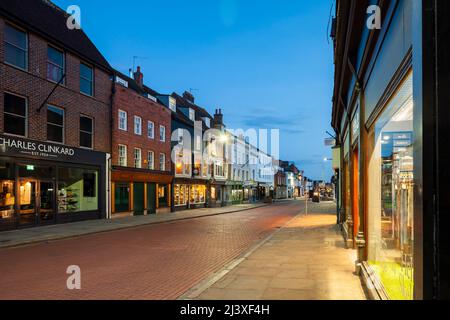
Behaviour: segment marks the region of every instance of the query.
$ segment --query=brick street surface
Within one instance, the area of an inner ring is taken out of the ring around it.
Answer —
[[[225,214],[265,206],[265,204],[258,203],[256,204],[244,204],[220,208],[204,208],[157,215],[137,216],[109,219],[81,221],[81,222],[53,225],[36,228],[31,228],[0,232],[0,248],[10,247],[53,240],[62,239],[84,235],[123,229],[146,225],[201,217],[213,215]]]
[[[69,239],[53,241],[18,247],[0,249],[0,264],[2,271],[0,282],[0,299],[176,299],[204,279],[257,244],[298,215],[303,210],[303,202],[295,201],[288,201],[254,209],[222,215],[210,216],[189,220],[176,221],[96,234],[87,235]],[[81,269],[81,290],[71,291],[66,288],[67,275],[66,270],[69,265],[78,265]]]
[[[206,299],[219,300],[226,299],[247,300],[360,300],[367,299],[358,276],[353,274],[355,257],[354,251],[345,249],[343,239],[336,225],[335,205],[331,203],[309,204],[311,213],[297,217],[244,259],[234,268],[217,281],[201,292],[196,288],[191,289],[184,297],[188,299]]]

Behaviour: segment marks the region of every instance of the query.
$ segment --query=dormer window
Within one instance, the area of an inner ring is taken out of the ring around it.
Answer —
[[[210,118],[206,117],[203,118],[203,119],[206,126],[209,128],[211,127],[211,123]]]
[[[172,97],[169,97],[169,108],[174,112],[176,112],[176,99]]]
[[[117,76],[116,77],[116,83],[117,83],[123,86],[128,88],[128,81],[125,80]]]
[[[195,121],[195,110],[194,110],[191,108],[189,108],[189,118],[191,121]]]

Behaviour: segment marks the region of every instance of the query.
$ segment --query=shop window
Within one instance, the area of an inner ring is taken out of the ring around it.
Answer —
[[[124,167],[128,166],[127,165],[127,146],[124,145],[120,145],[118,146],[119,150],[118,165]]]
[[[187,185],[178,185],[178,184],[174,186],[174,205],[177,206],[187,205],[188,201],[188,192],[189,190]]]
[[[414,177],[413,156],[413,115],[412,76],[410,75],[404,82],[371,129],[369,135],[369,175],[368,188],[369,214],[368,218],[369,236],[368,261],[380,279],[389,297],[395,300],[413,299],[413,256],[414,238],[413,181]]]
[[[115,194],[114,198],[115,210],[116,213],[124,212],[128,212],[129,210],[129,206],[130,188],[129,184],[121,183],[117,183],[115,186]]]
[[[28,57],[28,40],[27,33],[20,30],[9,25],[10,24],[5,24],[4,29],[5,60],[5,62],[12,65],[25,70],[27,69]]]
[[[3,160],[0,160],[0,224],[3,219],[10,219],[14,217],[15,193],[15,181],[14,166],[13,164]]]
[[[85,116],[81,115],[83,116],[80,116],[80,146],[86,148],[92,149],[93,147],[93,133],[94,123],[93,125],[94,120],[92,118]]]
[[[7,93],[4,93],[4,132],[10,134],[21,136],[26,136],[27,120],[27,100],[21,97]]]
[[[64,83],[63,77],[64,73],[64,53],[56,48],[49,46],[47,50],[47,79],[57,83],[59,82]]]
[[[191,185],[190,188],[190,203],[193,204],[202,204],[206,202],[206,186],[204,185]]]
[[[99,201],[98,196],[98,171],[80,168],[72,168],[60,167],[58,170],[58,212],[61,213],[72,213],[98,210]]]
[[[48,105],[47,108],[47,140],[53,142],[64,143],[64,109],[63,109]]]
[[[93,68],[83,63],[80,63],[80,92],[85,94],[89,96],[93,96],[94,87],[93,72]]]

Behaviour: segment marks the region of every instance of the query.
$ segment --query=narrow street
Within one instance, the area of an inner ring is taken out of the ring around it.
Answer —
[[[147,299],[176,299],[202,280],[254,246],[305,210],[303,201],[288,201],[260,208],[240,212],[147,226],[124,230],[97,234],[21,247],[0,250],[0,263],[2,270],[2,281],[0,281],[0,299]],[[81,281],[82,289],[71,291],[66,288],[67,275],[66,270],[69,265],[78,265],[81,269]]]

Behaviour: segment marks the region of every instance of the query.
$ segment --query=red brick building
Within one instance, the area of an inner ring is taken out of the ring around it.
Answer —
[[[171,110],[158,102],[156,92],[144,85],[143,76],[139,66],[132,79],[116,71],[114,86],[114,94],[112,114],[113,123],[112,138],[112,208],[113,216],[153,214],[170,211],[171,203],[172,176],[171,155]]]
[[[107,163],[111,147],[110,131],[111,71],[109,64],[82,30],[69,30],[66,25],[67,14],[49,2],[41,0],[1,0],[0,5],[0,209],[0,230],[87,219],[105,218],[109,209],[106,193],[106,185],[108,180]]]

